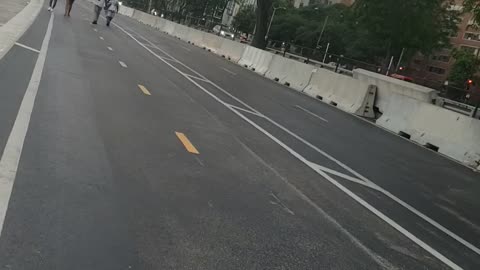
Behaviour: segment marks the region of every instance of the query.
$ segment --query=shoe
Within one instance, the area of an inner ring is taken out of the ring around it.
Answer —
[[[48,7],[48,11],[52,11],[52,8],[50,7]]]
[[[94,22],[90,23],[96,25],[97,23],[97,21],[92,21]]]
[[[110,26],[110,22],[107,22],[106,25],[108,28]]]

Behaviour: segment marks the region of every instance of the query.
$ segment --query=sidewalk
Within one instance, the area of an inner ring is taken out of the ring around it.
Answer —
[[[10,20],[11,19],[23,9],[29,2],[29,0],[1,0],[0,3],[0,27]]]

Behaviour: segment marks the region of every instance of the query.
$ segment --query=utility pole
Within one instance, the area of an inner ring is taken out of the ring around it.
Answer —
[[[277,9],[287,10],[285,9],[287,8],[281,7],[274,8],[276,7],[273,8],[273,13],[270,20],[267,30],[267,32],[265,36],[265,40],[268,40],[268,38],[271,26]]]
[[[154,0],[149,0],[148,9],[147,11],[150,15],[152,8],[152,1]]]
[[[402,48],[402,49],[399,59],[396,69],[396,71],[397,73],[400,67],[401,63],[402,62],[405,51],[405,48]]]
[[[321,40],[323,36],[325,29],[329,19],[329,16],[326,16],[321,32],[316,44],[316,48],[318,48]]]
[[[390,71],[393,64],[394,58],[394,56],[392,56],[387,70],[386,75],[387,76],[391,75],[390,74]]]
[[[330,45],[330,43],[328,43],[326,49],[323,59],[323,63],[325,63],[328,53]]]

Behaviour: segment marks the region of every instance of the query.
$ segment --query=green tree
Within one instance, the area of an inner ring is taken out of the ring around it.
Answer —
[[[251,33],[254,31],[255,25],[255,7],[251,5],[245,5],[247,6],[242,6],[233,20],[232,25],[235,29],[243,33]]]
[[[454,50],[452,54],[455,60],[454,64],[449,75],[449,81],[458,86],[463,86],[467,80],[472,79],[475,74],[479,71],[480,61],[475,55],[468,51],[460,49],[461,50]]]
[[[449,7],[455,3],[450,0],[404,0],[400,1],[396,0],[357,0],[353,6],[355,19],[354,24],[358,33],[362,33],[362,41],[357,43],[355,50],[363,50],[368,51],[372,49],[361,45],[371,46],[373,42],[378,43],[374,51],[375,54],[381,53],[384,57],[384,63],[386,63],[390,57],[399,55],[403,48],[428,54],[437,49],[449,47],[450,43],[449,37],[452,32],[457,30],[458,17],[459,12]]]

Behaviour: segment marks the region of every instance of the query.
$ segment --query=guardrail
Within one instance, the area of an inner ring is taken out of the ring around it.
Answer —
[[[475,107],[464,103],[459,102],[444,98],[439,97],[436,102],[436,105],[452,111],[475,118],[479,115],[478,111],[475,116]]]

